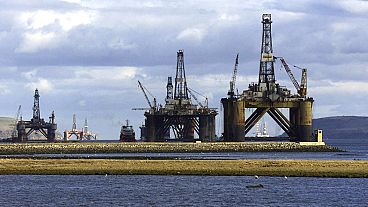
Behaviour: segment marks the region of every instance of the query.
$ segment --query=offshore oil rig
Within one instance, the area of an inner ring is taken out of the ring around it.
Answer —
[[[263,14],[262,19],[263,28],[261,54],[260,61],[258,83],[253,83],[249,85],[248,89],[239,94],[235,94],[234,90],[236,78],[238,61],[238,56],[237,56],[232,79],[230,82],[230,89],[227,97],[221,99],[224,111],[224,130],[223,135],[224,141],[245,141],[245,136],[257,123],[266,113],[285,131],[291,141],[306,142],[315,141],[312,132],[312,112],[313,98],[307,96],[307,73],[306,69],[302,69],[302,76],[300,85],[296,80],[284,58],[274,56],[272,45],[271,26],[272,22],[271,18],[271,14]],[[285,87],[280,86],[275,80],[274,64],[277,59],[279,59],[293,83],[297,91],[297,94],[293,94]],[[255,109],[253,113],[245,120],[245,109]],[[287,117],[279,110],[283,108],[289,109],[289,117]]]
[[[47,137],[47,142],[55,142],[55,133],[57,128],[57,124],[55,122],[55,116],[53,111],[51,115],[49,118],[49,122],[46,122],[42,117],[41,119],[39,101],[40,96],[37,88],[35,91],[34,99],[33,112],[33,117],[30,121],[26,121],[22,120],[22,117],[20,120],[17,124],[17,128],[18,136],[13,138],[13,142],[28,142],[28,139],[32,132],[40,132],[46,139]]]
[[[155,97],[153,100],[153,105],[146,94],[150,92],[139,82],[138,82],[150,107],[144,114],[145,118],[145,123],[143,131],[145,135],[144,140],[149,142],[160,141],[195,141],[193,140],[212,142],[210,141],[215,141],[215,117],[217,114],[217,110],[212,108],[208,108],[207,100],[203,105],[197,98],[193,89],[188,88],[186,79],[184,61],[184,53],[182,49],[177,52],[177,58],[176,75],[173,86],[172,77],[168,77],[165,105],[158,108]],[[192,98],[197,101],[198,105],[192,103]],[[174,135],[172,140],[170,136],[170,131],[172,131]]]
[[[248,140],[246,136],[250,131],[262,118],[266,113],[285,131],[290,141],[305,142],[317,141],[312,132],[312,114],[313,98],[307,96],[307,69],[299,68],[302,72],[300,84],[295,78],[289,66],[283,57],[275,56],[273,52],[271,28],[272,22],[270,14],[263,14],[262,19],[263,30],[258,82],[249,84],[248,89],[244,90],[239,94],[235,88],[239,59],[239,53],[236,58],[229,90],[226,98],[222,98],[224,131],[223,132],[222,141],[243,141]],[[186,142],[201,141],[209,142],[216,141],[215,126],[215,118],[218,113],[216,108],[208,108],[207,97],[204,104],[196,97],[199,93],[188,87],[184,64],[184,51],[180,49],[177,53],[176,78],[167,77],[165,105],[157,104],[156,98],[138,81],[140,87],[148,103],[149,108],[138,108],[145,110],[145,120],[141,130],[143,140],[149,142],[174,141],[182,141]],[[57,126],[53,111],[48,122],[41,118],[40,111],[38,90],[36,88],[34,97],[33,118],[29,121],[19,120],[16,125],[18,136],[13,137],[13,142],[27,142],[29,137],[34,131],[39,132],[50,142],[54,142]],[[276,82],[274,69],[276,60],[279,60],[286,71],[298,93],[294,94],[290,90]],[[73,115],[73,129],[64,131],[64,140],[67,141],[74,134],[78,140],[89,140],[97,138],[88,131],[87,119],[83,130],[77,130],[75,115]],[[135,141],[135,132],[128,123],[121,131],[120,141]],[[246,109],[255,110],[246,118]],[[281,109],[288,109],[288,115],[283,114]],[[268,133],[263,133],[261,137],[269,137]],[[153,104],[147,95],[153,96]],[[192,99],[198,103],[195,105]]]
[[[65,130],[64,133],[64,140],[65,142],[69,141],[71,137],[75,137],[77,141],[90,141],[95,140],[97,139],[97,135],[92,133],[93,132],[88,129],[88,124],[87,119],[85,119],[85,123],[83,128],[81,129],[83,130],[78,130],[76,124],[76,116],[77,115],[73,114],[73,122],[72,129],[70,130]]]

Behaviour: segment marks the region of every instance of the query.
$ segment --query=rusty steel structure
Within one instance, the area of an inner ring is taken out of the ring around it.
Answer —
[[[47,137],[47,142],[56,142],[55,137],[56,133],[57,125],[55,122],[55,118],[54,111],[52,113],[50,117],[49,118],[49,122],[46,122],[42,117],[41,119],[39,100],[40,96],[37,88],[35,91],[34,99],[33,112],[33,118],[29,121],[25,121],[21,119],[17,124],[17,128],[18,136],[15,138],[13,138],[13,142],[28,142],[28,139],[32,132],[40,132],[46,139]]]
[[[165,106],[158,106],[150,104],[150,108],[144,113],[145,119],[144,129],[143,131],[145,135],[144,140],[150,142],[174,140],[177,141],[192,141],[197,140],[210,142],[215,140],[215,117],[217,114],[217,110],[212,108],[208,108],[207,104],[201,104],[197,105],[192,103],[192,97],[197,101],[199,100],[194,96],[193,91],[188,89],[185,71],[184,58],[184,53],[182,49],[177,52],[177,58],[176,75],[173,83],[172,77],[168,77],[168,82],[166,88]],[[170,138],[170,132],[173,132],[174,137]],[[140,83],[141,90],[146,94],[143,88]]]
[[[276,82],[274,68],[276,58],[273,54],[271,28],[272,21],[271,14],[263,14],[262,19],[263,30],[260,62],[258,83],[253,83],[249,85],[248,89],[244,90],[241,94],[235,96],[233,92],[229,93],[228,97],[220,99],[224,110],[224,130],[223,135],[224,141],[246,141],[245,136],[257,123],[266,113],[285,131],[291,141],[314,141],[312,134],[312,114],[313,98],[306,96],[306,70],[303,70],[302,83],[300,84],[294,83],[295,79],[291,72],[290,68],[282,62],[291,79],[298,90],[298,94],[292,94],[290,90],[281,86]],[[254,112],[246,119],[245,109],[254,108]],[[281,112],[281,108],[289,109],[288,117]]]

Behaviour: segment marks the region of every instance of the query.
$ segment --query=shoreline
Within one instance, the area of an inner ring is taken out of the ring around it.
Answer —
[[[368,161],[356,160],[349,161],[347,160],[130,160],[108,159],[40,159],[8,158],[0,158],[0,174],[3,175],[187,175],[210,176],[272,176],[305,177],[324,177],[347,178],[368,178]]]
[[[290,142],[208,142],[196,143],[174,142],[154,142],[156,143],[142,142],[125,143],[121,142],[114,143],[108,142],[82,142],[78,143],[0,143],[0,155],[34,154],[88,154],[111,153],[187,153],[210,152],[342,152],[344,151],[335,147],[327,145],[306,145],[302,143]]]

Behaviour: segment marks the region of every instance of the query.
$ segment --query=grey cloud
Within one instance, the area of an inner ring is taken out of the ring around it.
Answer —
[[[81,6],[77,4],[74,4],[62,1],[54,0],[29,0],[25,1],[21,0],[13,0],[9,1],[5,0],[1,0],[0,3],[1,5],[0,10],[7,11],[11,10],[12,11],[26,11],[38,9],[42,9],[63,10],[72,10],[81,8]]]

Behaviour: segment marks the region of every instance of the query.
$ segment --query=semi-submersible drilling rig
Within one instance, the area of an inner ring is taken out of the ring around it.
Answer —
[[[300,84],[296,81],[290,69],[283,58],[278,58],[273,55],[271,30],[271,14],[263,14],[262,19],[263,29],[261,53],[258,84],[254,83],[250,84],[248,89],[243,91],[243,93],[238,95],[234,93],[234,89],[237,65],[237,59],[235,65],[233,78],[230,84],[230,89],[227,98],[222,98],[221,100],[224,110],[224,141],[244,141],[246,135],[267,112],[275,121],[287,134],[291,141],[314,141],[312,134],[312,110],[313,98],[306,97],[307,88],[306,69],[302,69],[302,79]],[[287,72],[297,90],[298,94],[291,94],[291,91],[284,87],[282,87],[275,81],[274,64],[276,59],[280,59],[283,66]],[[245,108],[255,108],[254,112],[245,120]],[[280,107],[289,109],[289,119],[280,111]]]
[[[203,104],[200,102],[194,94],[194,90],[188,88],[186,79],[184,63],[184,54],[182,50],[177,51],[177,62],[175,82],[173,87],[172,77],[168,77],[167,92],[165,102],[165,106],[161,107],[157,107],[155,98],[152,105],[150,102],[144,88],[139,81],[139,84],[150,106],[149,110],[144,113],[145,119],[145,141],[153,142],[154,141],[164,141],[170,139],[170,131],[172,130],[175,136],[176,141],[195,141],[195,133],[197,134],[200,141],[215,141],[215,117],[217,113],[216,109],[208,108],[207,103]],[[192,103],[191,97],[198,102],[198,105]]]
[[[39,100],[40,96],[37,88],[35,91],[34,97],[33,114],[33,118],[29,121],[25,121],[21,119],[17,124],[17,126],[18,136],[13,139],[13,142],[28,142],[28,138],[34,131],[39,132],[46,138],[47,138],[47,142],[55,142],[56,131],[57,129],[57,125],[55,122],[55,116],[53,111],[51,115],[49,118],[49,122],[46,122],[42,117],[41,119],[40,110]]]

